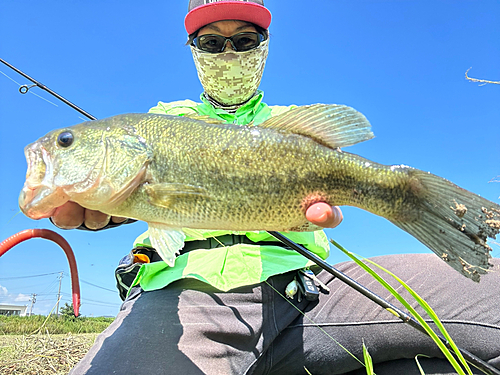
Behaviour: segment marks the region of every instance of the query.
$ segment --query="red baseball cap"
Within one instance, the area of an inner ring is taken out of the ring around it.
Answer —
[[[189,4],[188,13],[185,18],[185,27],[189,35],[193,33],[202,27],[213,22],[225,20],[239,20],[249,22],[257,25],[267,30],[271,22],[271,13],[264,5],[263,0],[190,0]]]

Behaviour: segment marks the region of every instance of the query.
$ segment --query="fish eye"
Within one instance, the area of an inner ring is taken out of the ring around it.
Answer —
[[[72,145],[73,141],[74,141],[74,137],[72,133],[68,131],[63,131],[65,132],[60,133],[57,138],[57,142],[59,146],[66,148]]]

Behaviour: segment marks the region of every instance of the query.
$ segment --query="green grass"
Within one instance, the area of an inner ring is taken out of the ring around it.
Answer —
[[[331,239],[330,242],[350,258],[357,264],[373,277],[399,301],[421,325],[436,344],[452,366],[459,375],[465,375],[465,373],[472,375],[472,372],[459,350],[434,311],[421,297],[402,280],[393,273],[368,259],[364,260],[388,274],[400,283],[418,303],[432,320],[450,345],[456,358],[454,357],[452,353],[439,338],[429,325],[419,313],[390,285],[374,271],[353,254]]]
[[[94,317],[88,317],[70,318],[50,316],[49,317],[38,315],[24,317],[14,316],[0,316],[0,335],[29,335],[37,331],[43,324],[43,331],[52,334],[61,334],[72,333],[76,334],[83,333],[100,333],[110,325],[114,318]]]
[[[366,371],[367,375],[375,375],[374,370],[372,359],[363,341],[363,354]]]

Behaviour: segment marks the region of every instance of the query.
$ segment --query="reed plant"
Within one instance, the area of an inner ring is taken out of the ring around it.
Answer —
[[[422,326],[439,348],[445,357],[459,375],[472,375],[472,371],[451,337],[435,312],[424,299],[419,296],[415,291],[395,274],[372,261],[365,258],[362,260],[353,253],[348,251],[333,240],[329,241],[369,274],[395,297]],[[404,287],[425,312],[434,323],[448,343],[452,350],[449,349],[439,338],[424,318],[412,307],[410,303],[373,269],[369,267],[366,262],[386,273]],[[368,375],[372,375],[373,371],[373,364],[363,343],[363,351],[365,355],[365,364]],[[417,366],[422,374],[424,374],[422,368],[418,362],[418,358],[415,358]]]

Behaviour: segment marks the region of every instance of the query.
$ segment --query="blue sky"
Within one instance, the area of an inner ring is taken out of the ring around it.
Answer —
[[[472,77],[500,81],[500,3],[496,1],[329,1],[267,0],[266,4],[273,14],[269,57],[261,86],[268,104],[290,104],[333,103],[350,105],[365,114],[372,124],[376,138],[346,150],[383,164],[406,164],[439,175],[498,203],[500,184],[490,181],[499,175],[500,85],[481,85],[467,81],[464,75],[468,68]],[[188,1],[2,1],[0,8],[0,56],[98,118],[131,112],[145,112],[160,100],[168,102],[187,98],[197,100],[201,90],[189,49],[184,45],[186,38],[183,22]],[[26,95],[19,95],[17,82],[25,85],[26,80],[0,63],[0,78],[0,159],[3,181],[0,185],[0,240],[27,228],[49,228],[58,231],[69,241],[75,251],[82,280],[82,314],[87,315],[116,315],[120,301],[114,290],[114,269],[119,259],[129,251],[133,241],[147,226],[142,223],[96,233],[57,230],[48,220],[34,221],[18,214],[17,199],[27,170],[22,148],[51,130],[82,122],[84,117],[36,87]],[[62,251],[54,244],[38,239],[21,244],[0,259],[0,303],[26,303],[31,293],[38,293],[34,313],[48,313],[55,304],[58,272],[65,271],[62,285],[63,301],[69,301],[70,291],[67,263]],[[343,225],[326,233],[348,249],[364,256],[409,252],[430,252],[423,245],[385,220],[355,208],[345,207]],[[329,260],[333,264],[345,259],[334,249]],[[500,256],[500,248],[494,245],[493,256]],[[49,273],[38,277],[14,278]]]

